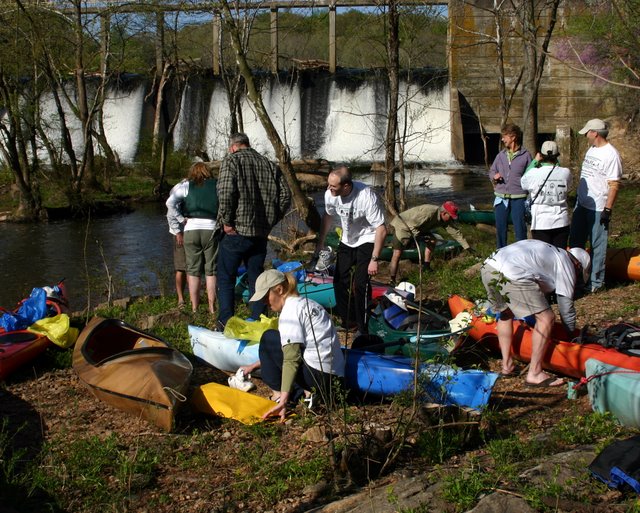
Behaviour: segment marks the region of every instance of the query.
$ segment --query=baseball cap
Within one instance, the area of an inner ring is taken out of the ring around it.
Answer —
[[[582,248],[575,247],[568,250],[580,263],[582,267],[583,277],[583,282],[586,284],[590,276],[591,260],[590,256],[587,251]]]
[[[596,131],[603,130],[607,130],[607,125],[603,120],[595,118],[597,119],[592,119],[588,121],[584,127],[579,131],[579,134],[583,135],[587,133],[588,131],[592,130]]]
[[[543,143],[540,153],[544,156],[557,156],[560,154],[559,151],[557,144],[553,141],[547,141]]]
[[[443,209],[450,215],[452,219],[456,220],[458,217],[458,206],[452,201],[446,201],[442,206]]]
[[[286,278],[284,273],[275,269],[269,269],[259,275],[256,281],[255,288],[255,292],[251,297],[249,302],[260,301],[267,295],[271,287],[284,282]]]

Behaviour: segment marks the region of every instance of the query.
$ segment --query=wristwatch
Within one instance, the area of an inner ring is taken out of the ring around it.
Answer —
[[[374,262],[378,261],[379,257],[377,256],[372,256],[371,259],[371,261],[375,261]]]

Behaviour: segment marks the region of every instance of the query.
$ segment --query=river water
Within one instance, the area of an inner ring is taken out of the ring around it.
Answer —
[[[76,310],[103,302],[109,289],[109,275],[115,291],[114,297],[149,294],[174,294],[171,240],[165,216],[166,209],[163,203],[138,204],[132,213],[87,220],[70,220],[36,224],[0,223],[0,305],[11,310],[21,298],[28,297],[33,287],[55,284],[64,277],[72,309]],[[455,166],[434,166],[407,174],[410,205],[429,203],[440,203],[448,199],[454,199],[462,209],[468,209],[470,204],[486,206],[492,199],[492,188],[482,167]],[[381,175],[366,174],[356,178],[374,185]],[[318,207],[322,207],[322,192],[316,194]]]

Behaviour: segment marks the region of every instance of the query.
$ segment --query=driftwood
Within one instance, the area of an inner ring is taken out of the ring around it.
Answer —
[[[268,236],[268,239],[272,242],[276,244],[288,253],[293,253],[299,249],[302,245],[308,242],[315,240],[318,234],[311,232],[290,241],[271,235]]]
[[[326,160],[322,159],[298,159],[291,162],[297,177],[301,184],[309,189],[314,189],[326,187],[328,175],[331,167],[330,163]],[[221,164],[221,161],[209,161],[204,163],[212,173],[214,177],[218,176]]]

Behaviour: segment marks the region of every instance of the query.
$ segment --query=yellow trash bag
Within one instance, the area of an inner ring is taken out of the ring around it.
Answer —
[[[270,318],[261,314],[259,321],[248,321],[236,316],[231,317],[227,322],[223,333],[226,337],[255,342],[259,342],[262,335],[266,330],[273,329],[278,329],[278,318]]]
[[[237,420],[248,425],[260,422],[263,415],[276,405],[274,401],[217,383],[209,383],[197,387],[191,397],[191,406],[198,411],[212,415],[216,415]]]
[[[55,344],[63,348],[71,347],[76,341],[79,334],[79,330],[70,326],[70,320],[68,314],[59,314],[53,317],[46,317],[37,321],[28,328],[28,330],[34,332],[46,335],[49,340]]]

